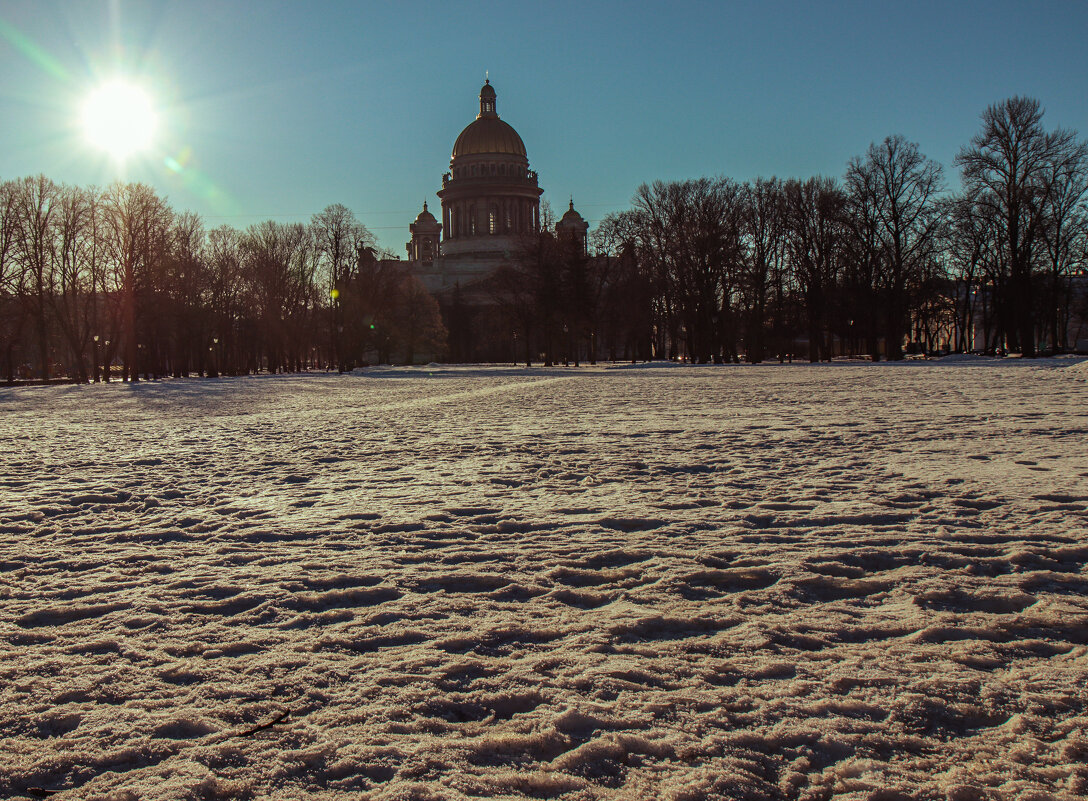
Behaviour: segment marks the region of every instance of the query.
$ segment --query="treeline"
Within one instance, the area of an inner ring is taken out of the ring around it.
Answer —
[[[248,373],[311,369],[346,369],[369,360],[544,360],[688,358],[703,362],[794,358],[802,349],[811,361],[846,353],[899,359],[906,349],[1037,353],[1070,349],[1088,315],[1088,146],[1069,130],[1046,131],[1038,101],[1014,97],[985,110],[980,131],[956,156],[962,190],[948,193],[943,168],[902,137],[892,136],[850,161],[841,180],[823,177],[738,183],[726,177],[646,184],[637,189],[631,208],[603,219],[587,244],[579,227],[553,229],[548,208],[542,232],[524,238],[518,253],[483,285],[458,288],[439,305],[404,263],[377,251],[371,234],[345,206],[331,205],[306,224],[263,222],[241,231],[225,225],[208,230],[196,214],[175,212],[150,187],[120,183],[103,190],[60,185],[42,176],[0,183],[0,375],[8,380],[65,374],[78,380]]]
[[[1069,130],[1046,131],[1038,101],[1015,97],[986,109],[981,130],[957,156],[963,191],[948,193],[942,167],[901,136],[891,136],[848,163],[844,178],[762,179],[743,184],[724,177],[641,185],[629,210],[605,218],[592,236],[598,258],[585,260],[548,232],[527,245],[517,281],[507,275],[503,292],[515,333],[534,340],[523,353],[551,360],[598,354],[637,358],[689,357],[698,361],[786,359],[802,347],[811,361],[847,352],[899,360],[907,344],[916,350],[1015,351],[1031,357],[1041,347],[1058,352],[1070,348],[1070,320],[1088,321],[1085,287],[1088,282],[1088,146]]]
[[[225,225],[207,231],[198,215],[174,212],[149,186],[119,183],[105,190],[61,185],[39,176],[0,183],[0,365],[7,380],[30,377],[47,380],[59,372],[81,381],[109,379],[111,372],[130,382],[145,377],[231,374],[323,368],[349,368],[369,352],[408,352],[420,346],[437,352],[445,341],[436,305],[406,270],[392,265],[381,270],[370,232],[342,205],[329,206],[308,224],[263,222],[241,231]]]
[[[583,360],[593,363],[599,358],[648,360],[662,355],[654,353],[647,336],[649,319],[646,313],[654,299],[650,282],[638,262],[627,249],[614,255],[601,246],[599,255],[589,256],[584,239],[554,231],[552,211],[546,202],[541,207],[541,232],[522,237],[514,259],[497,270],[488,282],[487,304],[494,310],[489,328],[483,328],[483,343],[466,343],[459,340],[461,314],[456,296],[446,315],[450,318],[451,351],[455,354],[478,354],[491,361],[504,357],[529,364],[538,359],[547,367],[559,362],[579,364]]]

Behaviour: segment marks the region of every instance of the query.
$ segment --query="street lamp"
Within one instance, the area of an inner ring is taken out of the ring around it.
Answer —
[[[218,337],[212,337],[212,344],[208,348],[210,363],[207,373],[208,377],[219,377],[218,364],[218,348],[217,348],[219,341]]]
[[[93,379],[96,384],[100,381],[99,348],[98,344],[100,337],[96,333],[93,337],[92,355],[93,369]]]
[[[341,307],[339,302],[340,292],[337,287],[333,287],[329,292],[332,303],[333,347],[333,360],[336,364],[338,371],[343,372],[342,356],[341,355],[343,326],[341,320]]]

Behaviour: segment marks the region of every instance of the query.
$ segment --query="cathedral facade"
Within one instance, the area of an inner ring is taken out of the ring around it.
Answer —
[[[526,237],[541,232],[540,197],[543,192],[536,172],[531,169],[525,146],[517,131],[497,115],[497,94],[487,79],[479,94],[479,111],[475,119],[464,128],[454,141],[449,170],[443,175],[438,197],[441,203],[441,222],[428,210],[427,203],[410,227],[411,239],[406,246],[411,269],[446,309],[454,292],[474,305],[487,304],[483,295],[488,277],[502,266],[516,261]],[[571,204],[556,230],[567,232],[580,231],[583,239],[588,226]]]

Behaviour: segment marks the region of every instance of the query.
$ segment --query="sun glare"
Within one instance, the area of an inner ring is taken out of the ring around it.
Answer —
[[[156,115],[149,97],[140,87],[123,80],[115,80],[98,87],[88,96],[83,106],[82,119],[84,134],[90,143],[104,150],[120,161],[148,147],[154,134],[156,125]]]

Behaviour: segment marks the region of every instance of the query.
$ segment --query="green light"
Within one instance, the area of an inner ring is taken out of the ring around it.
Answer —
[[[54,77],[62,80],[66,80],[70,77],[63,65],[49,53],[35,43],[32,39],[4,20],[0,18],[0,37],[6,40],[26,57],[40,68]]]

